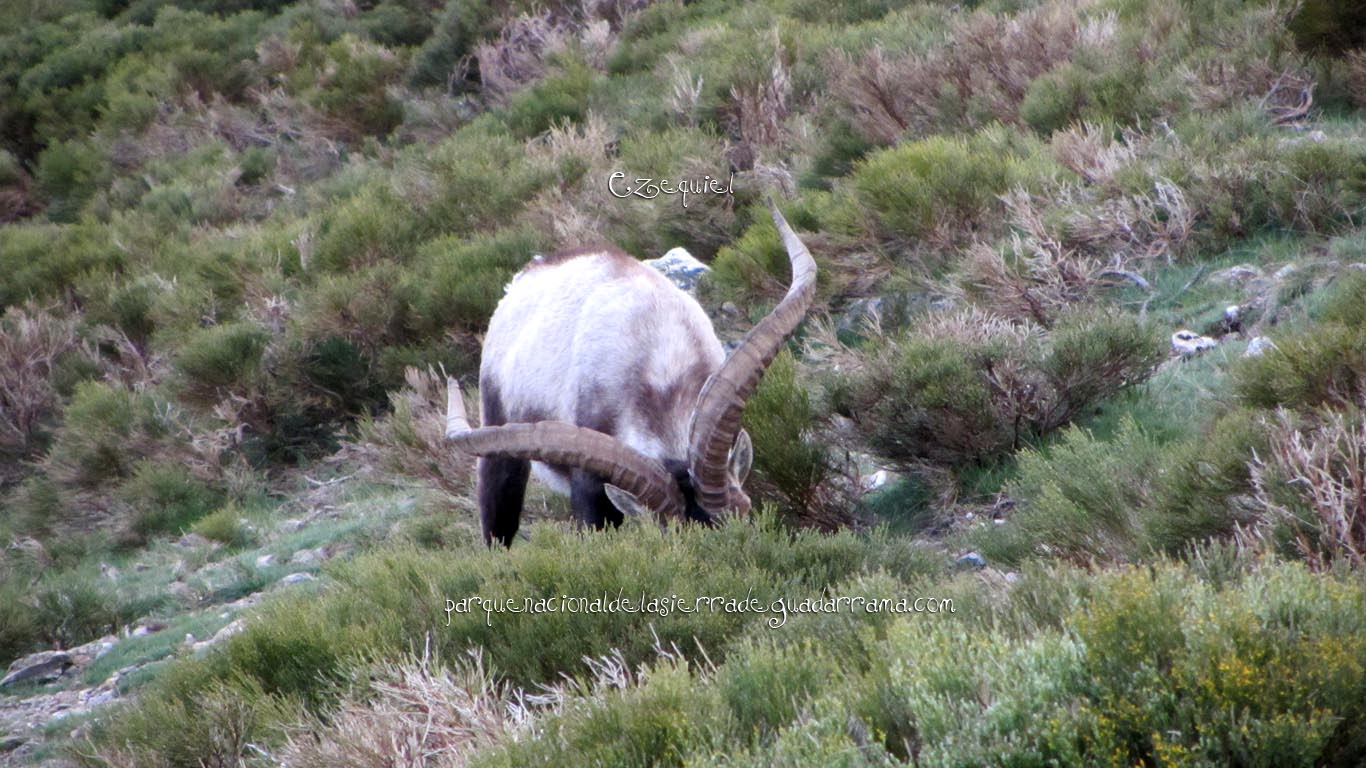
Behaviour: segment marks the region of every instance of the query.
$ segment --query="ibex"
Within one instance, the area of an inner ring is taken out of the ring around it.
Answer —
[[[769,206],[791,262],[792,281],[784,298],[727,356],[707,316],[695,300],[653,269],[611,247],[571,250],[533,262],[514,277],[492,316],[484,343],[479,379],[482,427],[470,428],[457,384],[449,379],[446,436],[456,449],[478,456],[477,491],[484,541],[509,546],[518,530],[530,465],[553,490],[569,494],[575,516],[596,528],[623,522],[623,512],[614,504],[647,506],[663,519],[683,519],[709,524],[727,508],[745,512],[751,503],[741,487],[753,458],[749,437],[740,429],[741,413],[766,368],[805,315],[815,297],[816,263],[771,200]]]

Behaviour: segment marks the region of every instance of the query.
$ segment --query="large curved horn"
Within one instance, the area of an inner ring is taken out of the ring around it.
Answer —
[[[584,469],[607,478],[608,482],[634,495],[641,503],[655,511],[662,519],[684,517],[685,503],[677,483],[659,462],[604,433],[564,422],[546,421],[531,423],[514,423],[491,427],[472,428],[468,421],[459,387],[448,377],[448,402],[445,438],[457,449],[475,455],[500,455]]]
[[[717,372],[709,379],[698,396],[689,431],[689,459],[691,476],[699,505],[709,513],[718,514],[726,507],[728,483],[728,454],[740,428],[741,414],[748,398],[753,394],[764,371],[803,318],[814,300],[817,268],[813,258],[770,197],[768,201],[774,221],[789,256],[792,272],[792,281],[784,298],[770,314],[754,326]]]

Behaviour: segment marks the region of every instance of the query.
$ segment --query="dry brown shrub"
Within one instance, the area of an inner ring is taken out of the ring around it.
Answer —
[[[1069,59],[1083,42],[1104,43],[1113,32],[1113,22],[1083,26],[1078,23],[1079,9],[1090,4],[1084,0],[1060,0],[1008,17],[980,11],[956,23],[942,43],[924,53],[889,54],[879,46],[857,58],[839,52],[826,60],[831,92],[843,105],[857,114],[856,127],[867,139],[884,144],[895,143],[903,134],[922,135],[953,129],[971,129],[995,120],[1010,124],[1019,124],[1019,107],[1032,80]]]
[[[570,698],[587,698],[643,685],[653,672],[645,663],[633,669],[617,651],[601,657],[583,659],[590,673],[584,678],[567,678],[532,692],[507,684],[485,665],[477,648],[453,665],[445,666],[432,656],[429,643],[421,655],[360,668],[352,674],[356,687],[328,717],[309,716],[287,731],[287,742],[274,756],[281,768],[463,768],[480,749],[529,736],[539,717],[563,711]],[[677,648],[656,648],[656,667],[676,668],[688,664]],[[700,664],[699,675],[714,674],[711,664]]]
[[[1109,184],[1118,171],[1136,160],[1141,147],[1146,143],[1140,134],[1127,134],[1124,141],[1112,141],[1104,128],[1096,124],[1084,122],[1056,132],[1051,139],[1051,147],[1054,157],[1063,165],[1074,172],[1089,184]]]
[[[784,121],[791,112],[792,82],[784,58],[776,27],[773,31],[773,57],[768,77],[751,89],[731,88],[731,97],[738,124],[741,140],[755,147],[779,146],[784,137]]]
[[[1352,100],[1357,107],[1366,108],[1366,49],[1358,49],[1347,53],[1345,60],[1347,87]]]
[[[94,360],[96,355],[93,349],[77,335],[80,318],[74,315],[58,316],[48,309],[29,303],[8,308],[0,319],[0,452],[26,456],[34,446],[34,438],[56,414],[59,406],[59,396],[53,380],[54,368],[62,358],[73,353]]]
[[[1359,413],[1328,412],[1319,424],[1310,428],[1299,427],[1293,417],[1282,410],[1271,432],[1269,454],[1265,457],[1255,456],[1249,467],[1254,497],[1264,511],[1258,524],[1242,532],[1245,541],[1264,541],[1284,532],[1313,568],[1322,569],[1341,559],[1356,567],[1366,564],[1366,419]]]
[[[470,502],[473,462],[469,457],[450,448],[445,441],[446,381],[445,373],[408,367],[405,371],[406,387],[390,396],[391,412],[381,418],[363,420],[360,425],[359,441],[350,446],[359,457],[395,477],[416,478],[456,498]]]

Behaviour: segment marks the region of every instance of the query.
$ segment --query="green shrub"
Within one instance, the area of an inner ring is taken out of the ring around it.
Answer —
[[[1147,378],[1166,354],[1153,330],[1128,316],[1081,313],[1068,316],[1049,335],[1027,325],[1013,326],[991,316],[970,313],[939,318],[920,332],[908,332],[882,347],[859,355],[860,365],[831,379],[831,397],[835,409],[853,417],[860,431],[879,454],[908,468],[927,462],[963,467],[1010,451],[1065,424],[1108,397]]]
[[[545,237],[528,229],[503,229],[491,234],[465,238],[450,236],[428,242],[420,248],[415,259],[414,268],[403,280],[413,295],[412,309],[416,325],[426,336],[437,337],[455,328],[478,333],[484,329],[508,282],[546,243]]]
[[[36,180],[49,202],[48,215],[51,220],[58,222],[70,222],[75,221],[82,207],[107,181],[109,171],[106,160],[97,148],[87,142],[58,142],[48,147],[39,158],[36,174]]]
[[[131,477],[119,487],[119,495],[130,508],[129,529],[137,539],[144,540],[160,534],[178,535],[188,529],[190,525],[221,505],[223,498],[220,492],[192,476],[185,467],[177,463],[164,461],[143,461],[137,465]]]
[[[215,402],[229,392],[242,390],[257,372],[266,345],[270,337],[267,330],[252,323],[241,321],[212,326],[193,334],[181,345],[174,362],[189,398],[209,402]]]
[[[98,489],[107,481],[130,476],[139,460],[157,452],[169,432],[169,424],[157,413],[157,404],[151,396],[130,390],[124,386],[100,382],[84,382],[78,385],[66,410],[64,421],[55,434],[52,446],[43,463],[44,471],[61,486],[69,488]]]
[[[1294,408],[1310,408],[1325,404],[1338,406],[1361,402],[1366,393],[1366,331],[1361,327],[1328,322],[1277,338],[1274,345],[1262,355],[1241,360],[1233,372],[1236,389],[1241,398],[1250,405],[1267,408],[1282,406]]]
[[[774,360],[765,373],[754,395],[748,400],[743,415],[743,425],[751,437],[754,453],[753,473],[749,482],[750,491],[758,490],[755,501],[773,501],[778,503],[783,512],[798,521],[830,524],[836,521],[821,519],[831,513],[843,513],[847,499],[832,496],[829,486],[831,459],[825,446],[815,441],[811,431],[815,426],[818,415],[808,391],[798,379],[798,365],[794,356],[784,349]]]
[[[352,127],[356,136],[385,136],[403,121],[402,104],[388,94],[387,88],[398,81],[405,69],[405,63],[401,57],[385,48],[345,34],[326,48],[326,74],[315,92],[310,95],[309,101],[333,118]]]
[[[1020,105],[1020,118],[1030,127],[1045,137],[1078,121],[1129,125],[1155,114],[1157,109],[1156,98],[1152,95],[1148,68],[1129,57],[1116,57],[1111,61],[1075,61],[1067,63],[1039,77],[1030,84]]]
[[[201,517],[193,524],[192,531],[211,541],[215,541],[232,548],[239,548],[252,543],[254,536],[253,529],[244,519],[241,510],[235,506],[228,505]]]
[[[0,229],[0,268],[6,276],[0,283],[0,307],[18,304],[31,297],[43,299],[58,297],[73,291],[83,277],[96,276],[105,279],[123,266],[124,256],[111,240],[111,233],[105,228],[88,225],[59,226],[47,225],[9,224]]]
[[[531,88],[516,95],[505,111],[503,118],[514,135],[527,138],[543,133],[555,124],[581,121],[585,117],[588,106],[588,97],[594,74],[592,70],[578,61],[569,61],[560,73],[550,76]]]
[[[1007,490],[1018,506],[1005,525],[990,527],[981,538],[981,551],[992,561],[1018,562],[1025,556],[1035,554],[1058,556],[1082,562],[1134,562],[1146,553],[1145,514],[1154,491],[1152,487],[1163,457],[1162,449],[1130,419],[1125,420],[1113,441],[1097,440],[1092,433],[1074,426],[1064,430],[1059,441],[1044,448],[1023,450],[1018,456],[1018,474]]]
[[[994,229],[1002,217],[998,196],[1017,187],[1036,188],[1056,173],[1056,166],[1042,154],[1041,148],[997,125],[964,139],[934,136],[870,154],[857,165],[849,180],[861,205],[871,214],[877,234],[903,244],[927,238],[935,242],[960,241],[976,230]]]
[[[35,621],[46,642],[65,649],[93,640],[113,631],[120,618],[116,610],[117,600],[112,588],[93,569],[82,569],[77,571],[67,571],[42,580],[34,587]]]
[[[304,267],[329,272],[340,272],[385,261],[404,262],[425,233],[425,227],[420,222],[417,211],[386,184],[372,184],[344,202],[331,208],[323,215],[314,254],[315,261]]]

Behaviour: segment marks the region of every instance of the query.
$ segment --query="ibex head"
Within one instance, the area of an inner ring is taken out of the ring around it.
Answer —
[[[529,266],[513,280],[492,318],[484,346],[480,377],[482,427],[470,428],[458,388],[450,381],[446,435],[457,449],[480,456],[478,495],[485,538],[509,545],[518,527],[530,461],[554,489],[569,492],[576,515],[597,527],[623,519],[619,506],[643,505],[661,516],[708,522],[728,509],[746,511],[750,503],[742,488],[752,457],[751,443],[740,427],[741,413],[768,366],[809,309],[815,294],[816,263],[771,200],[773,218],[789,255],[793,280],[783,300],[727,355],[698,302],[652,270],[613,248],[563,253]]]

